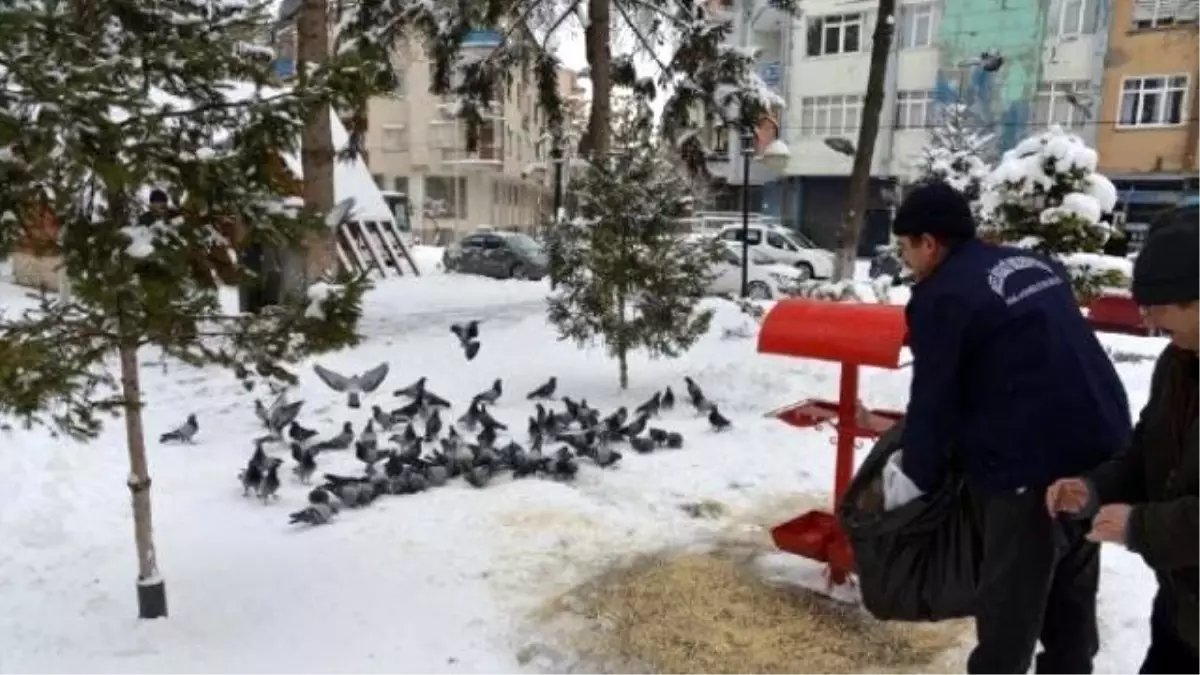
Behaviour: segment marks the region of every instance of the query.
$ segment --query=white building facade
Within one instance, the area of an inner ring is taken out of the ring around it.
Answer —
[[[997,151],[1008,148],[1029,132],[1053,123],[1069,127],[1093,143],[1096,123],[1088,117],[1103,74],[1107,42],[1108,0],[1050,0],[1044,3],[1007,0],[899,0],[893,43],[885,79],[885,96],[872,163],[872,186],[861,251],[864,255],[887,236],[890,192],[913,177],[914,160],[926,143],[941,103],[963,100],[980,113],[981,124],[996,135]],[[826,142],[835,138],[857,144],[878,4],[869,0],[804,0],[800,15],[788,17],[771,8],[770,0],[726,0],[717,3],[734,25],[733,40],[760,48],[760,73],[778,77],[777,90],[788,103],[780,118],[779,133],[792,152],[789,165],[753,204],[828,246],[844,211],[853,158],[832,150]],[[979,68],[979,56],[986,52],[1003,55],[1005,64],[993,74]]]

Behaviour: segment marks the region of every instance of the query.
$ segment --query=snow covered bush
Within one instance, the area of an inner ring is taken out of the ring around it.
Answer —
[[[612,135],[616,152],[605,161],[594,162],[571,178],[570,188],[578,200],[575,218],[550,228],[547,245],[555,288],[548,302],[548,319],[558,328],[561,338],[585,344],[599,339],[618,361],[620,387],[628,387],[628,353],[642,347],[652,355],[674,357],[688,349],[709,327],[713,312],[700,308],[720,249],[717,241],[692,242],[678,236],[678,219],[686,215],[694,199],[687,174],[675,163],[667,159],[660,145],[654,142],[649,106],[638,100],[636,109],[623,115]]]
[[[1071,273],[1074,287],[1081,301],[1086,301],[1104,287],[1123,286],[1127,280],[1121,268],[1095,265],[1097,256],[1080,257],[1077,253],[1100,254],[1110,232],[1110,224],[1103,219],[1115,208],[1117,193],[1111,181],[1097,172],[1098,154],[1078,137],[1055,126],[1046,131],[1027,138],[1005,154],[999,164],[985,179],[980,200],[982,222],[981,234],[996,240],[1032,249],[1055,258],[1064,264]],[[1082,259],[1088,264],[1075,264]]]
[[[941,106],[937,125],[930,130],[930,139],[915,162],[918,183],[943,182],[963,193],[976,211],[983,183],[990,170],[987,158],[992,144],[993,134],[979,131],[979,124],[966,104],[954,102]]]

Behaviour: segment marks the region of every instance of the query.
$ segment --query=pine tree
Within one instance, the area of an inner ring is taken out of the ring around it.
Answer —
[[[294,244],[328,224],[305,211],[280,156],[296,152],[303,121],[316,106],[321,110],[373,85],[361,79],[372,73],[352,57],[331,61],[292,90],[267,89],[268,65],[244,44],[271,15],[270,3],[193,0],[60,1],[0,3],[0,253],[19,243],[59,254],[71,290],[70,297],[42,295],[38,308],[0,322],[0,415],[82,440],[99,435],[103,414],[124,414],[131,465],[130,479],[139,562],[138,594],[141,617],[166,616],[166,596],[153,545],[137,350],[149,345],[187,365],[230,368],[250,389],[258,379],[295,382],[286,365],[316,351],[354,344],[365,280],[331,279],[314,285],[305,300],[263,316],[223,316],[215,290],[218,283],[238,284],[250,275],[239,254],[252,243]],[[146,209],[142,201],[150,187],[165,192],[177,205]],[[46,223],[57,225],[58,236],[47,234]]]
[[[914,165],[918,183],[944,182],[963,193],[977,211],[982,184],[990,169],[988,160],[994,135],[980,130],[980,123],[967,104],[954,102],[939,107],[937,125],[930,130],[929,140]]]
[[[1115,208],[1117,194],[1114,185],[1097,170],[1098,154],[1078,137],[1055,126],[1044,132],[1031,136],[1003,155],[1001,162],[986,178],[981,194],[982,235],[1029,248],[1060,260],[1071,274],[1074,288],[1081,301],[1086,302],[1104,287],[1122,286],[1126,280],[1124,260],[1102,265],[1100,256],[1080,254],[1100,254],[1112,227],[1102,219]]]
[[[707,331],[713,314],[700,308],[718,253],[716,242],[691,243],[678,236],[678,219],[687,214],[694,199],[685,169],[667,158],[663,146],[655,142],[650,110],[645,101],[637,100],[629,112],[617,107],[619,120],[613,135],[613,151],[606,161],[592,161],[569,186],[578,199],[575,218],[558,226],[550,233],[550,263],[557,285],[548,302],[548,316],[562,337],[582,345],[599,340],[618,361],[620,387],[628,387],[628,354],[641,347],[654,356],[677,357]]]

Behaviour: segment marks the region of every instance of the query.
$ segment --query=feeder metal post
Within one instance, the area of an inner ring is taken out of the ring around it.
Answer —
[[[853,472],[855,443],[858,435],[857,420],[857,394],[859,374],[858,365],[853,363],[843,363],[841,368],[837,423],[837,441],[834,494],[834,513],[838,513],[841,500],[849,485]]]

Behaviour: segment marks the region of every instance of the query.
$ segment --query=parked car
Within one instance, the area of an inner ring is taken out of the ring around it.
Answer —
[[[788,288],[805,279],[802,272],[795,267],[778,263],[761,253],[751,248],[748,269],[748,294],[752,299],[765,300],[779,297],[786,294]],[[714,275],[709,287],[709,292],[714,295],[723,294],[740,294],[741,286],[741,246],[723,242],[720,259],[714,264]]]
[[[525,234],[494,231],[474,233],[447,247],[443,254],[443,266],[446,271],[480,275],[504,279],[521,279],[540,280],[548,273],[548,259],[541,245]]]
[[[822,279],[832,277],[834,258],[833,252],[819,248],[799,234],[778,225],[751,223],[747,230],[750,248],[775,262],[791,266],[797,269],[804,280],[813,278]],[[742,240],[742,225],[728,225],[720,231],[718,238],[723,241],[740,244]]]

